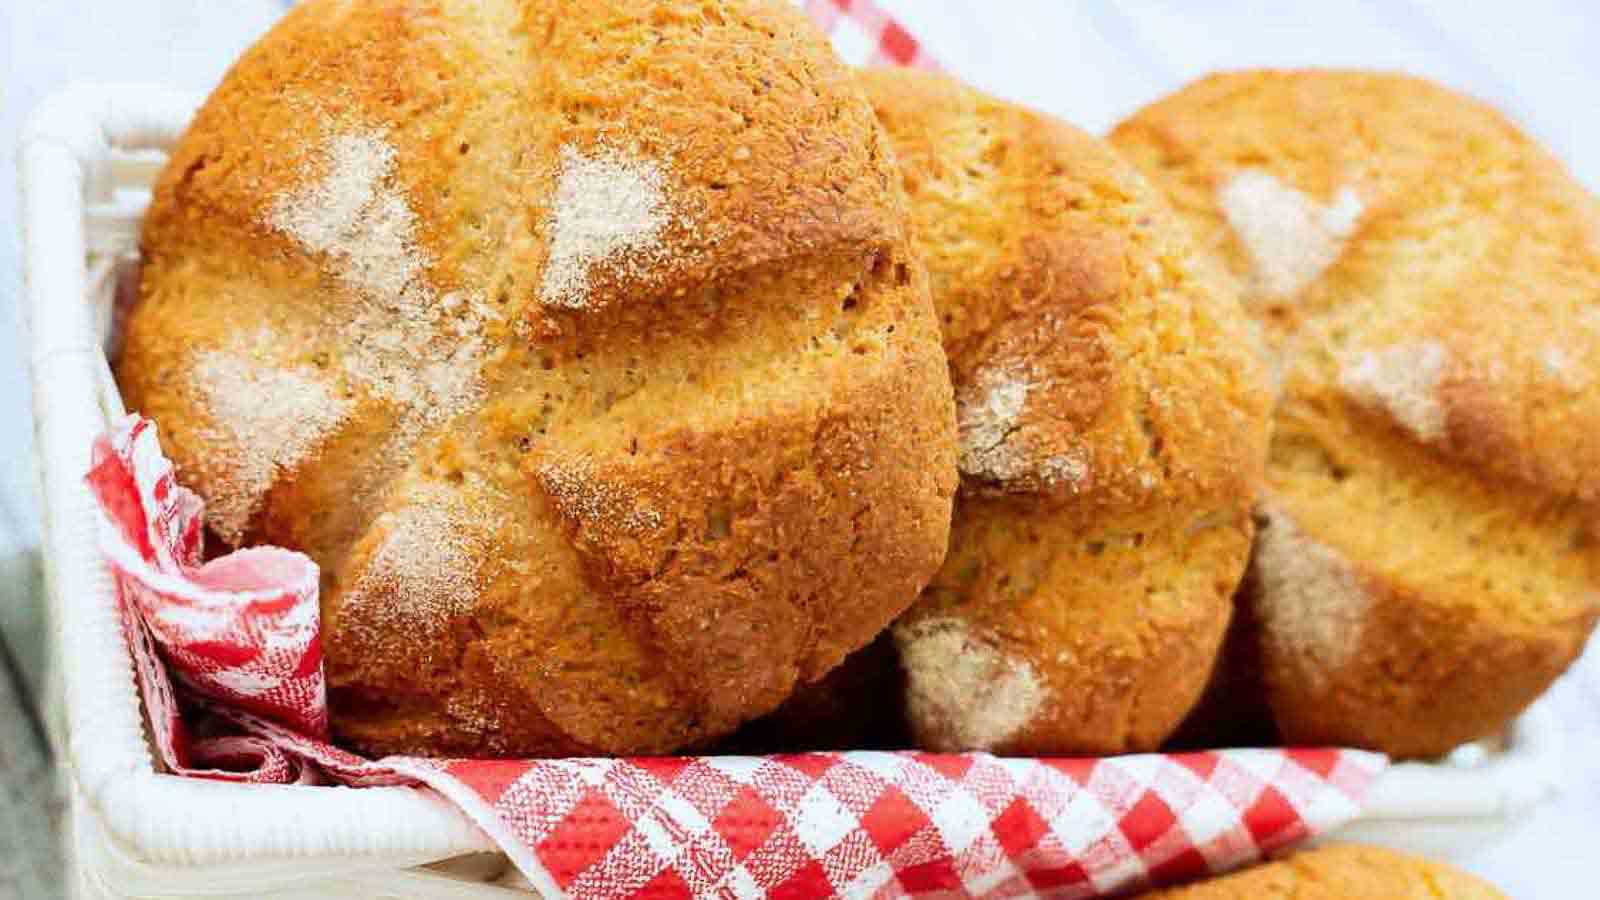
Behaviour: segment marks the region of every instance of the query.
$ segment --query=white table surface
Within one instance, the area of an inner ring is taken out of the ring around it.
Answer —
[[[950,70],[991,92],[1044,109],[1097,133],[1140,105],[1211,69],[1255,65],[1341,65],[1401,69],[1438,80],[1495,102],[1553,149],[1592,190],[1600,184],[1600,22],[1593,5],[1575,0],[1523,0],[1514,4],[1417,0],[1334,3],[1259,3],[1171,0],[998,0],[879,0],[915,33]],[[0,43],[8,63],[0,87],[0,167],[14,173],[14,140],[27,113],[47,93],[72,80],[149,80],[199,88],[212,85],[239,51],[281,14],[286,3],[273,0],[0,0]],[[1519,898],[1577,898],[1598,896],[1594,840],[1600,833],[1600,651],[1592,647],[1584,662],[1555,689],[1559,707],[1570,726],[1567,792],[1508,839],[1459,862]],[[15,191],[8,185],[0,190],[0,628],[28,669],[33,583],[27,551],[37,541],[26,374],[15,323],[19,288]],[[0,865],[0,897],[6,894],[5,866]]]

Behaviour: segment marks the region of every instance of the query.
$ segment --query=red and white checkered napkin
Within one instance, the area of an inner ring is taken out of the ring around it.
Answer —
[[[140,685],[164,762],[180,774],[254,782],[313,782],[324,776],[349,785],[424,783],[455,803],[501,846],[537,889],[579,897],[905,896],[922,894],[1096,896],[1139,884],[1222,870],[1352,819],[1384,758],[1349,750],[1246,750],[1090,759],[999,759],[986,754],[824,753],[764,757],[526,760],[434,760],[398,757],[371,762],[328,744],[326,699],[318,642],[317,568],[303,555],[270,548],[248,549],[202,564],[201,501],[176,481],[150,421],[132,415],[96,444],[88,480],[105,514],[102,549],[114,574]],[[224,719],[235,734],[200,737],[196,716],[209,736]]]
[[[844,61],[854,65],[889,65],[935,70],[940,68],[910,31],[883,10],[872,0],[797,0],[807,13],[831,39],[835,50]]]

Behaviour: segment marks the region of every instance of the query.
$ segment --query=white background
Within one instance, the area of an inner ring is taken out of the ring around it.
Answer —
[[[1343,65],[1400,69],[1436,79],[1497,103],[1555,151],[1592,190],[1600,185],[1600,14],[1592,4],[1554,0],[1482,3],[1413,0],[1409,2],[1271,3],[1107,0],[956,3],[936,0],[880,0],[952,71],[991,92],[1044,109],[1092,131],[1102,131],[1140,105],[1211,69],[1257,65]],[[200,88],[213,84],[234,56],[279,15],[286,4],[271,0],[0,0],[0,44],[7,62],[0,93],[0,168],[13,180],[15,137],[27,113],[47,92],[71,80],[150,80]],[[1595,839],[1600,835],[1600,653],[1590,652],[1583,667],[1557,687],[1557,702],[1570,726],[1567,792],[1509,839],[1460,861],[1519,898],[1587,898],[1599,895]],[[23,642],[32,590],[23,553],[36,540],[25,369],[15,328],[18,286],[15,191],[0,183],[0,628]]]

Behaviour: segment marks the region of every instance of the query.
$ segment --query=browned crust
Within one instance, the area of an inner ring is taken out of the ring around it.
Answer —
[[[1029,754],[1118,752],[1155,748],[1184,717],[1209,675],[1247,555],[1252,525],[1249,512],[1264,466],[1268,400],[1262,373],[1248,349],[1243,316],[1225,282],[1208,268],[1157,193],[1102,143],[1062,122],[983,95],[943,77],[879,69],[861,73],[862,83],[890,137],[911,205],[914,242],[930,273],[966,440],[971,416],[994,395],[995,371],[1032,383],[1001,444],[1026,463],[1014,477],[966,462],[948,559],[923,599],[900,624],[902,643],[924,622],[962,621],[974,640],[1026,670],[1019,683],[1038,680],[1045,698],[1024,724],[986,749]],[[921,722],[913,712],[912,728],[924,746],[966,750],[942,714]],[[1051,461],[1070,459],[1070,478],[1051,478]]]
[[[1026,661],[1049,694],[1034,716],[1015,733],[987,749],[1022,755],[1102,755],[1153,750],[1166,740],[1196,702],[1209,677],[1232,610],[1231,595],[1245,567],[1252,532],[1246,504],[1230,500],[1215,510],[1193,511],[1188,519],[1165,509],[1115,517],[1018,510],[1016,500],[997,501],[960,497],[948,560],[917,606],[902,619],[903,625],[955,615],[1013,659]],[[913,719],[911,725],[921,744],[943,750],[962,749],[937,723]]]
[[[1385,848],[1360,845],[1333,845],[1296,853],[1286,858],[1260,864],[1238,872],[1179,887],[1145,893],[1139,896],[1167,900],[1221,900],[1271,897],[1288,900],[1504,900],[1505,895],[1488,883],[1451,866]]]
[[[403,411],[333,377],[355,405],[315,456],[276,481],[245,537],[304,548],[324,566],[325,640],[337,733],[368,752],[529,755],[664,752],[709,740],[776,706],[800,679],[816,679],[876,634],[916,596],[942,558],[955,486],[952,399],[922,270],[907,253],[900,202],[876,123],[822,37],[784,4],[760,2],[366,2],[305,2],[237,63],[176,147],[146,220],[144,285],[118,373],[131,405],[157,417],[183,477],[207,493],[212,461],[238,451],[208,429],[202,401],[185,383],[193,355],[256,327],[297,337],[280,351],[291,361],[341,360],[349,349],[325,316],[355,301],[316,258],[263,224],[273,198],[316,177],[315,150],[334,134],[377,131],[395,150],[394,181],[412,203],[432,289],[469,292],[503,311],[485,330],[483,400],[394,460],[377,453]],[[660,267],[596,267],[585,310],[548,308],[538,297],[562,147],[661,159],[673,208]],[[389,536],[377,514],[406,509],[423,483],[468,497],[485,527],[473,601],[443,629],[396,629],[344,608]],[[619,528],[634,504],[649,511]]]
[[[1498,737],[1506,724],[1535,700],[1580,654],[1600,612],[1594,595],[1514,618],[1481,597],[1488,591],[1473,583],[1452,589],[1409,572],[1386,576],[1377,566],[1344,558],[1366,608],[1357,628],[1345,636],[1350,650],[1334,664],[1309,653],[1290,633],[1268,627],[1254,630],[1260,684],[1244,683],[1261,691],[1281,736],[1294,744],[1371,747],[1404,759],[1436,757],[1472,740]],[[1259,620],[1263,605],[1272,601],[1262,584],[1261,557],[1256,556],[1238,598],[1247,620]],[[1258,696],[1251,690],[1239,699],[1252,710]],[[1283,527],[1269,521],[1260,528]]]
[[[1290,648],[1268,637],[1261,647],[1269,701],[1280,732],[1295,744],[1374,747],[1398,758],[1425,758],[1441,755],[1468,741],[1494,737],[1544,691],[1576,658],[1596,620],[1596,608],[1577,609],[1569,620],[1541,630],[1509,630],[1486,609],[1468,604],[1443,605],[1411,588],[1366,572],[1362,580],[1372,596],[1372,608],[1349,663],[1332,671],[1321,671]]]
[[[1592,301],[1600,292],[1600,206],[1549,154],[1485,104],[1413,77],[1368,72],[1259,70],[1211,75],[1133,115],[1110,138],[1157,183],[1247,294],[1247,305],[1271,336],[1284,376],[1269,483],[1296,526],[1342,561],[1362,585],[1365,617],[1348,657],[1327,665],[1288,632],[1262,631],[1263,673],[1276,720],[1288,742],[1356,744],[1405,757],[1434,755],[1500,730],[1575,659],[1597,618],[1600,557],[1590,537],[1600,490],[1600,394],[1585,388],[1600,342]],[[1252,262],[1218,202],[1218,189],[1244,169],[1263,171],[1323,204],[1347,186],[1358,191],[1364,207],[1357,226],[1332,264],[1295,296],[1272,296],[1251,283]],[[1352,367],[1387,351],[1406,365],[1404,395],[1382,403],[1349,388]],[[1269,603],[1256,580],[1244,601],[1258,608]]]

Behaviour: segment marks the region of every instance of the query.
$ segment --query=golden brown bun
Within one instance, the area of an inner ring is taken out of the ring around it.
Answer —
[[[1260,897],[1281,900],[1505,900],[1505,895],[1488,883],[1455,868],[1418,857],[1375,846],[1337,845],[1298,852],[1284,859],[1268,862],[1225,876],[1178,887],[1144,893],[1139,897],[1166,900],[1255,900]]]
[[[914,246],[928,267],[957,395],[962,481],[948,559],[921,601],[895,628],[908,683],[908,718],[921,745],[938,750],[986,749],[1019,754],[1106,753],[1155,748],[1182,719],[1207,680],[1251,542],[1251,509],[1264,461],[1269,403],[1262,373],[1246,346],[1243,315],[1224,281],[1207,268],[1158,194],[1103,143],[1059,121],[991,98],[939,76],[881,69],[860,76],[899,160],[912,214]]]
[[[300,4],[232,69],[173,152],[145,224],[142,302],[132,315],[119,375],[131,405],[156,419],[183,478],[212,503],[212,523],[225,538],[303,548],[322,566],[325,645],[336,736],[368,752],[531,755],[664,752],[711,740],[776,707],[798,682],[817,679],[876,634],[919,593],[943,556],[956,477],[952,397],[923,273],[908,254],[902,205],[879,130],[844,66],[798,12],[778,2],[317,1]]]
[[[1434,755],[1500,730],[1576,658],[1596,619],[1600,548],[1593,538],[1600,484],[1600,393],[1591,384],[1600,350],[1600,207],[1556,162],[1489,107],[1415,78],[1343,71],[1253,71],[1211,76],[1140,112],[1116,129],[1112,140],[1156,181],[1240,285],[1273,346],[1282,381],[1268,481],[1247,599],[1262,625],[1263,675],[1278,724],[1287,742],[1353,744],[1407,757]]]

